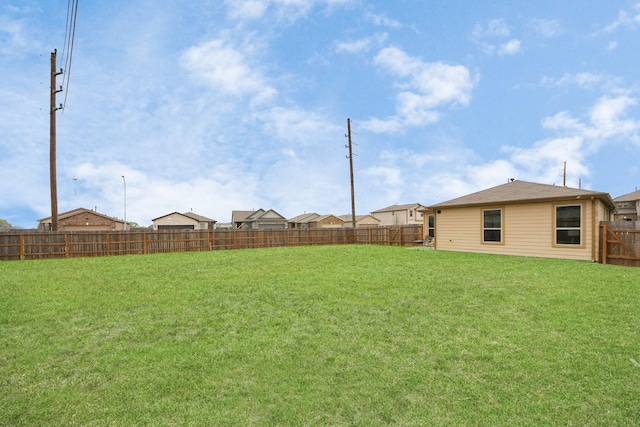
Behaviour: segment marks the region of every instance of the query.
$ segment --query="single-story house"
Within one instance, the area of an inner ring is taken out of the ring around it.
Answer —
[[[217,221],[191,212],[183,213],[174,212],[154,219],[152,221],[152,229],[161,231],[172,230],[213,230]]]
[[[433,214],[434,249],[442,250],[584,260],[599,261],[599,221],[612,221],[615,205],[608,193],[558,186],[513,180],[511,182],[434,205],[423,211],[425,234],[429,229],[429,215]]]
[[[76,209],[58,214],[58,231],[116,231],[124,229],[125,221],[105,215],[89,209],[83,208]],[[43,231],[51,231],[52,225],[52,216],[38,220],[38,230]]]
[[[640,190],[614,198],[613,200],[617,207],[614,220],[617,221],[638,221],[640,212]]]
[[[305,213],[300,215],[299,215],[288,220],[287,224],[288,228],[293,229],[306,229],[310,228],[310,221],[316,218],[320,217],[320,215],[316,213]]]
[[[245,211],[235,210],[233,211],[232,212],[232,228],[238,229],[242,227],[243,225],[244,220],[249,216],[255,212],[256,211],[250,210],[252,211]]]
[[[380,219],[377,218],[371,215],[356,215],[355,219],[356,227],[376,227],[382,225]],[[352,215],[341,215],[338,217],[344,221],[344,227],[353,227]]]
[[[330,214],[320,215],[314,218],[309,221],[309,228],[343,228],[345,225],[344,221],[340,218],[334,215]]]
[[[285,229],[287,225],[287,219],[272,209],[266,211],[262,209],[258,209],[257,211],[232,211],[232,221],[235,227],[239,229]]]
[[[418,203],[411,203],[413,204],[393,205],[371,212],[372,216],[380,220],[379,226],[415,225],[419,225],[423,223],[423,214],[422,210],[426,207]]]

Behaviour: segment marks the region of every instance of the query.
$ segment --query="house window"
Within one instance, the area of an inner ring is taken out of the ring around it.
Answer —
[[[502,242],[501,236],[502,228],[501,213],[502,213],[501,209],[493,209],[489,210],[483,210],[483,242]]]
[[[428,236],[432,238],[436,237],[435,236],[435,232],[434,234],[435,228],[435,216],[433,215],[428,215]]]
[[[409,210],[409,217],[413,217],[413,210]]]
[[[581,205],[573,205],[571,206],[556,206],[556,244],[581,245]]]

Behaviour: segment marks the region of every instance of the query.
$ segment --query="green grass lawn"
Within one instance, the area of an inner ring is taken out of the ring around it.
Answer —
[[[349,245],[245,250],[0,263],[0,426],[132,426],[230,425],[247,426],[357,425],[485,426],[632,426],[640,424],[640,370],[632,361],[640,361],[640,269],[602,265],[587,262],[456,253],[394,247]]]

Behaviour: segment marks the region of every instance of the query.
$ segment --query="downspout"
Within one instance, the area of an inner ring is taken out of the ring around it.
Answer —
[[[434,210],[433,212],[434,220],[434,230],[433,245],[433,249],[436,250],[437,250],[437,241],[438,243],[437,234],[437,229],[438,231],[437,224],[438,210]],[[427,224],[428,226],[428,221]]]

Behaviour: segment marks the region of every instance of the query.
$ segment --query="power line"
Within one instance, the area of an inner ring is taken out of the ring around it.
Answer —
[[[75,33],[77,20],[78,0],[68,0],[65,30],[65,36],[63,50],[63,57],[64,69],[67,71],[63,77],[63,85],[65,94],[63,103],[63,112],[67,101],[71,70],[74,46],[75,42]]]

